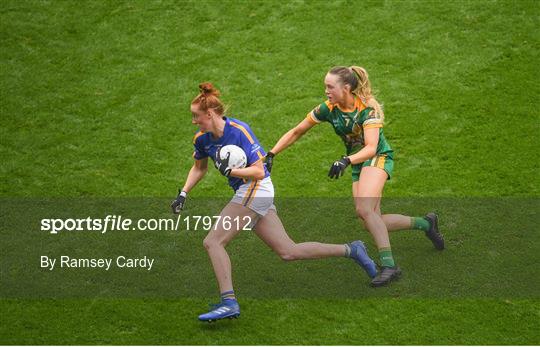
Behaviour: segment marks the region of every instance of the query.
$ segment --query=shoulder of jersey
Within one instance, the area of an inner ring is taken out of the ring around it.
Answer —
[[[193,140],[193,144],[195,144],[198,138],[199,138],[206,133],[203,133],[205,132],[199,131],[194,135]]]
[[[328,100],[327,100],[323,103],[328,107],[329,111],[333,111],[334,107],[336,106]]]
[[[232,126],[230,127],[239,133],[240,133],[248,139],[250,143],[254,143],[253,137],[251,133],[251,129],[250,129],[249,125],[241,121],[231,118],[230,117],[229,124]]]
[[[239,129],[243,128],[248,129],[250,129],[249,125],[246,123],[237,119],[231,118],[229,118],[229,124],[234,128]]]

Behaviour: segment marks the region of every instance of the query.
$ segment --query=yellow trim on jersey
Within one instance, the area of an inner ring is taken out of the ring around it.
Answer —
[[[247,207],[252,203],[256,194],[256,193],[260,186],[261,181],[259,180],[255,182],[257,183],[256,184],[251,194],[248,194],[249,198],[245,205]]]
[[[352,109],[343,109],[338,106],[337,107],[343,112],[350,113],[355,111],[356,109],[356,104],[355,104]]]
[[[198,137],[199,137],[205,133],[201,131],[199,131],[199,132],[195,134],[193,139],[193,143],[194,145],[196,141]]]
[[[257,181],[252,181],[248,189],[247,188],[246,194],[243,199],[242,201],[242,205],[245,205],[247,202],[249,196],[250,196],[249,192],[254,188],[254,185],[256,185]]]
[[[258,160],[257,160],[251,164],[250,163],[249,167],[253,166],[259,162],[263,160],[264,160],[265,157],[261,156],[263,155],[261,154]]]
[[[243,126],[232,121],[230,121],[230,125],[237,128],[241,130],[248,139],[252,145],[255,142],[249,133]]]
[[[357,109],[359,113],[367,107],[357,95],[354,95],[354,101],[353,108],[351,109],[343,109],[338,107],[342,112],[346,112],[348,113],[353,112]]]
[[[309,121],[313,124],[318,124],[322,122],[317,119],[316,118],[313,114],[313,112],[311,112],[307,114],[306,119]]]
[[[378,123],[374,124],[368,124],[364,126],[363,125],[363,129],[378,128],[382,128],[383,126],[384,125],[380,123],[376,124]]]
[[[264,158],[260,152],[261,151],[257,151],[257,154],[259,158],[259,160]]]
[[[329,109],[329,111],[333,111],[333,108],[336,106],[333,104],[329,102],[331,101],[327,100],[325,102],[326,105]]]
[[[364,104],[362,100],[361,100],[359,96],[355,95],[355,108],[360,112],[366,108],[367,108],[367,105]]]

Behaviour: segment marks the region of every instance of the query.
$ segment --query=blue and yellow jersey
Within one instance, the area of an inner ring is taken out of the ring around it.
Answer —
[[[342,138],[348,155],[356,153],[365,146],[364,139],[364,130],[371,128],[379,128],[379,140],[376,155],[386,154],[392,156],[393,151],[389,144],[385,138],[382,130],[383,124],[382,118],[372,108],[368,107],[362,102],[358,96],[355,96],[355,103],[353,109],[349,110],[342,110],[335,104],[330,103],[328,100],[315,108],[307,115],[307,119],[311,122],[315,124],[323,122],[329,122],[333,127],[336,134]]]
[[[200,160],[209,157],[214,161],[218,150],[222,147],[228,145],[236,145],[243,149],[246,154],[247,160],[247,166],[251,166],[258,161],[263,159],[266,154],[264,150],[248,125],[245,123],[236,119],[224,117],[225,123],[223,136],[217,139],[213,138],[210,132],[204,133],[200,131],[196,133],[193,139],[194,151],[193,156],[196,160]],[[244,179],[233,177],[229,177],[229,184],[235,192],[241,185],[245,183]],[[264,164],[265,178],[271,176]]]

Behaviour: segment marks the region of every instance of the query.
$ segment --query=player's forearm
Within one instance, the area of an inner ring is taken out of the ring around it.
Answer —
[[[265,174],[264,170],[262,167],[254,166],[244,168],[231,170],[230,176],[240,178],[257,180],[261,180],[264,178]]]
[[[351,162],[351,164],[359,164],[364,162],[376,155],[376,146],[366,146],[363,148],[358,152],[352,155],[348,156]]]
[[[270,151],[271,152],[275,155],[279,153],[284,150],[298,140],[303,134],[295,129],[291,129],[286,133],[282,136],[276,144]]]
[[[189,192],[205,175],[207,171],[207,168],[201,169],[194,165],[190,170],[187,178],[183,188],[182,187],[182,191]]]

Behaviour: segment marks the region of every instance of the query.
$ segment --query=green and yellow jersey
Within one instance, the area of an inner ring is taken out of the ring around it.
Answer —
[[[368,107],[361,101],[359,97],[355,96],[355,103],[352,110],[341,110],[338,106],[327,101],[321,104],[314,109],[307,115],[307,119],[314,123],[328,122],[332,124],[335,132],[343,141],[347,151],[347,155],[353,154],[364,148],[364,129],[379,128],[379,140],[376,153],[378,155],[386,154],[390,156],[393,151],[383,134],[383,122],[381,118],[372,108]]]
[[[364,138],[364,129],[379,128],[379,138],[375,156],[362,164],[353,167],[353,180],[358,180],[360,166],[376,166],[387,171],[389,178],[391,174],[392,168],[393,151],[383,133],[383,119],[376,113],[374,109],[365,105],[358,96],[355,96],[355,101],[353,109],[349,110],[342,110],[335,104],[330,103],[328,100],[318,106],[309,113],[306,118],[312,123],[317,124],[323,122],[327,122],[331,124],[336,134],[341,137],[346,148],[346,154],[349,155],[359,152],[365,145]]]

